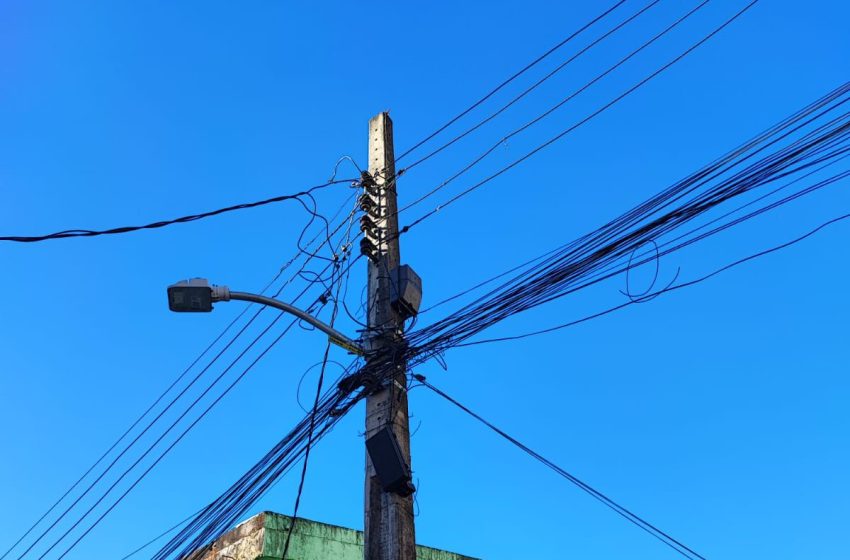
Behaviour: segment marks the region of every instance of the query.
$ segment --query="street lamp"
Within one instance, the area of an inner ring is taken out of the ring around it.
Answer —
[[[272,307],[293,315],[306,322],[328,335],[329,341],[357,355],[363,355],[364,351],[361,345],[315,317],[287,303],[271,298],[257,294],[232,291],[226,286],[213,286],[204,278],[193,278],[170,285],[167,290],[169,309],[175,312],[208,312],[213,311],[213,302],[236,300],[252,302]]]

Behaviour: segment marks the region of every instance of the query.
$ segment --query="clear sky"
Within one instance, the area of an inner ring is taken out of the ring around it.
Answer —
[[[392,111],[398,154],[606,7],[608,2],[165,2],[45,2],[6,0],[0,4],[0,235],[145,223],[282,194],[326,181],[341,155],[365,160],[367,119],[381,110]],[[848,558],[850,389],[847,334],[848,226],[839,224],[802,244],[739,268],[711,281],[564,331],[523,341],[460,349],[447,353],[447,372],[430,362],[419,373],[537,450],[711,559],[833,559]],[[292,255],[307,216],[296,203],[284,203],[165,229],[104,238],[0,246],[2,268],[0,410],[0,546],[4,551],[112,442],[243,307],[233,302],[206,316],[178,316],[167,312],[164,287],[177,279],[202,275],[237,289],[259,290]],[[421,274],[426,306],[599,226],[848,79],[850,7],[840,0],[762,0],[751,11],[669,71],[575,133],[402,237],[402,258]],[[418,542],[484,558],[675,558],[673,553],[423,388],[411,394]],[[116,560],[217,496],[304,415],[295,400],[298,379],[322,355],[323,337],[298,329],[276,346],[68,558]],[[401,204],[417,198],[514,127],[576,88],[697,2],[663,0],[641,20],[592,51],[501,118],[400,180]],[[508,142],[485,166],[401,219],[403,224],[564,128],[666,62],[744,5],[743,1],[714,0],[682,27],[519,139]],[[661,262],[661,278],[697,276],[737,258],[793,237],[850,208],[846,182]],[[363,407],[356,408],[313,453],[300,513],[315,520],[362,529]],[[623,301],[623,279],[513,318],[487,332],[505,335],[563,322]],[[288,476],[252,510],[291,513],[297,476]],[[352,193],[345,184],[322,193],[319,208],[329,216]],[[356,308],[365,270],[361,261],[354,270],[349,300]],[[315,369],[305,377],[302,401],[313,391]],[[530,74],[539,78],[574,46]],[[339,176],[354,177],[352,165],[342,163]],[[347,364],[346,354],[335,348],[331,358]],[[644,4],[627,0],[623,15]]]

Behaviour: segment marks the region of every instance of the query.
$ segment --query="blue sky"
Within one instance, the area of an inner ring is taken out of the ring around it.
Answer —
[[[148,3],[12,2],[0,5],[0,232],[3,236],[144,223],[283,194],[326,181],[340,156],[365,159],[367,119],[381,110],[392,112],[399,154],[604,8],[605,3],[511,2],[352,3],[216,2]],[[850,515],[848,382],[846,225],[839,224],[801,245],[746,265],[711,281],[555,334],[509,343],[459,349],[447,354],[448,371],[427,363],[417,371],[518,438],[710,558],[847,558],[846,519]],[[307,216],[296,204],[284,203],[161,230],[103,238],[1,246],[3,373],[0,377],[0,544],[4,550],[67,488],[242,308],[234,302],[207,316],[176,316],[166,310],[165,285],[196,274],[244,290],[259,290],[294,253]],[[547,150],[417,227],[402,239],[402,257],[423,276],[426,306],[573,238],[607,221],[846,80],[850,43],[845,27],[850,8],[838,0],[761,1],[741,19],[646,87]],[[418,486],[418,542],[485,558],[673,558],[674,554],[430,393],[418,388],[411,395],[413,466]],[[218,495],[302,417],[295,391],[302,373],[321,358],[323,338],[298,329],[284,339],[68,557],[113,560],[127,553]],[[398,187],[401,204],[414,200],[518,124],[536,115],[694,4],[664,0],[643,19],[580,60],[506,115],[403,178]],[[482,169],[447,190],[442,200],[524,153],[666,62],[745,4],[714,1],[674,33],[515,142],[510,140]],[[846,182],[661,262],[661,275],[695,277],[742,256],[798,235],[850,208]],[[315,520],[362,528],[363,409],[359,406],[313,453],[300,513]],[[488,334],[512,334],[566,321],[623,301],[621,280],[498,324]],[[251,511],[291,512],[297,479],[288,476]],[[320,194],[320,209],[330,215],[352,193],[344,185]],[[366,270],[357,265],[348,299],[356,304]],[[625,14],[643,4],[628,0]],[[354,176],[346,162],[339,174]]]

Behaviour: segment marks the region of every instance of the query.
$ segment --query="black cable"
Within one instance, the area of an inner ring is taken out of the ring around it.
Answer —
[[[415,167],[428,160],[475,131],[494,119],[539,87],[581,56],[658,4],[662,0],[653,0],[643,7],[597,38],[571,56],[547,74],[497,110],[464,131],[407,166],[400,170],[397,175],[405,174]]]
[[[179,557],[183,558],[196,551],[204,550],[204,546],[217,538],[277,481],[305,452],[310,423],[318,427],[314,433],[313,442],[317,441],[329,432],[340,418],[366,394],[351,397],[334,388],[325,393],[316,415],[310,415],[301,422],[234,485],[211,504],[209,508],[197,517],[179,534],[170,540],[153,558],[160,560],[169,557],[182,547]],[[359,362],[355,361],[343,377],[350,374]],[[337,278],[341,277],[347,272],[343,271]]]
[[[398,231],[400,236],[446,207],[500,176],[590,121],[642,87],[680,61],[739,18],[760,0],[752,0],[743,8],[686,50],[592,113],[511,163],[462,191],[402,228]],[[442,189],[480,162],[497,148],[503,142],[500,140],[462,169],[421,197],[404,207],[401,212],[418,204]],[[652,42],[698,10],[703,7],[708,0],[704,1],[658,35],[649,40]],[[540,120],[541,116],[512,132],[511,135],[517,134]],[[650,43],[644,43],[638,50],[633,52],[617,64],[620,64]],[[543,115],[548,115],[553,110],[572,97],[569,97]],[[580,91],[589,86],[584,86]]]
[[[613,5],[564,39],[556,45],[511,76],[466,109],[451,119],[432,133],[405,151],[394,160],[397,162],[419,147],[424,144],[480,105],[510,83],[576,37],[584,31],[608,15],[621,5],[625,3],[625,0],[617,0]]]
[[[651,294],[652,298],[663,294],[701,283],[728,270],[750,261],[784,249],[792,246],[814,235],[827,227],[836,223],[850,218],[850,214],[845,214],[821,224],[808,232],[792,240],[734,261],[706,275],[690,281],[666,287]],[[507,341],[513,341],[549,333],[570,327],[604,316],[645,300],[641,299],[631,300],[585,317],[548,328],[516,335],[481,340],[457,344],[456,347],[465,347]]]
[[[331,345],[329,341],[325,349],[314,401],[313,409],[310,415],[310,426],[307,444],[303,460],[301,473],[291,520],[288,528],[285,542],[281,558],[286,558],[289,549],[291,536],[298,519],[298,513],[303,491],[311,448],[313,444],[313,437],[320,400],[322,392],[325,369],[328,362],[329,353]]]
[[[2,560],[13,550],[63,501],[132,431],[162,400],[188,373],[225,335],[247,312],[250,306],[245,306],[236,316],[209,344],[198,356],[155,400],[125,431],[48,509],[45,513],[40,516],[23,534],[18,540],[7,549],[0,558]],[[275,275],[262,289],[259,293],[264,294],[281,276],[301,253],[299,252],[279,269]],[[315,242],[314,238],[308,246]],[[240,335],[242,330],[234,339]]]
[[[245,372],[244,371],[242,375],[244,375],[246,372],[247,374],[247,369],[249,369],[261,358],[269,350],[282,338],[285,333],[285,332],[278,336],[278,338],[273,341],[254,361],[251,365],[249,365]],[[344,246],[350,242],[350,227],[352,222],[349,218],[349,232],[348,232],[346,240],[343,242],[343,246]],[[205,509],[202,513],[202,515],[206,516],[209,512],[210,511],[212,511],[211,507],[212,505],[211,506]],[[230,390],[237,381],[238,383],[239,377],[225,392],[225,393]],[[334,268],[338,268],[341,263],[337,262],[338,263],[334,263]],[[331,280],[331,283],[338,283],[338,279],[337,281]],[[136,481],[133,486],[138,483],[141,479],[141,476],[140,479]],[[296,322],[292,321],[294,322],[290,324],[290,327]],[[132,487],[124,494],[124,495],[132,489]],[[257,494],[257,500],[261,494],[259,494],[258,496]],[[93,526],[89,528],[90,531],[93,527]],[[350,269],[350,263],[348,269],[349,271]],[[114,505],[117,505],[117,501],[113,506],[114,508]],[[123,495],[119,500],[123,498]],[[101,516],[101,520],[103,517],[104,516]],[[66,555],[67,553],[69,551],[66,551]],[[355,261],[358,259],[354,259]],[[142,476],[144,476],[145,472]],[[262,336],[262,332],[261,335],[259,336]],[[78,541],[76,542],[79,542],[79,538]],[[97,523],[96,521],[95,525]],[[341,273],[340,276],[341,278]],[[280,317],[279,315],[278,318]],[[289,328],[288,326],[287,329]],[[167,449],[166,452],[168,451]],[[214,402],[213,404],[215,404]],[[84,534],[83,536],[85,536]],[[80,538],[82,538],[81,536]],[[74,544],[76,544],[75,542]],[[241,379],[241,376],[240,377]],[[185,432],[184,433],[185,435]],[[272,484],[273,486],[273,483]]]
[[[161,401],[211,349],[243,315],[247,309],[247,306],[240,314],[236,316],[202,352],[156,399],[123,433],[43,514],[0,556],[0,560],[2,560],[28,536],[87,476],[104,460]]]
[[[292,515],[287,534],[281,559],[286,559],[289,548],[291,536],[298,519],[298,513],[303,491],[311,448],[313,444],[313,439],[320,400],[322,394],[325,372],[329,359],[331,342],[329,340],[325,348],[316,389],[313,408],[310,417],[310,424],[299,483]],[[337,288],[329,325],[334,327],[339,309],[338,303],[343,281],[340,274],[337,284]]]
[[[128,560],[157,541],[171,533],[178,528],[184,525],[199,514],[206,510],[210,506],[207,506],[186,517],[178,523],[154,537],[121,558],[120,560]],[[275,486],[278,481],[271,486]]]
[[[188,522],[199,514],[205,511],[210,506],[207,506],[186,517],[182,520],[159,534],[155,537],[149,540],[126,555],[119,560],[128,560],[157,541],[171,533]],[[275,483],[272,487],[276,485]]]
[[[56,560],[61,560],[107,516],[147,475],[216,405],[220,402],[283,337],[298,320],[293,320],[279,336],[273,340],[239,375],[158,457],[117,499],[113,504],[96,519]],[[45,551],[38,559],[41,560],[60,542],[99,504],[124,476],[123,474],[92,507]],[[125,472],[125,474],[134,468],[147,453],[147,452]],[[273,326],[282,315],[278,315],[269,327]],[[262,332],[261,336],[267,332],[268,328]],[[162,438],[154,442],[155,446]],[[244,351],[237,359],[244,355]]]
[[[189,385],[182,390],[166,407],[154,420],[150,422],[146,428],[128,445],[125,448],[112,462],[102,474],[84,491],[82,495],[78,496],[76,500],[61,514],[59,518],[54,521],[19,557],[19,559],[24,557],[49,531],[53,529],[59,521],[67,515],[72,508],[76,506],[83,497],[91,491],[94,487],[109,471],[126,452],[156,423],[162,416],[168,410],[185,394],[187,390],[199,380],[209,369],[230,347],[245,331],[264,310],[264,308],[260,307],[244,326],[236,334],[200,373],[191,381]],[[230,364],[225,370],[195,401],[169,428],[160,437],[154,444],[154,446],[168,433],[173,429],[176,425],[199,401],[230,369],[245,353],[249,349],[258,341],[259,337],[257,337],[242,353],[239,357]],[[278,270],[275,276],[266,286],[263,290],[264,293],[282,274],[294,261],[295,257]],[[116,485],[122,479],[128,474],[130,469],[128,469],[118,479],[97,502],[95,506],[101,502],[106,496]],[[301,254],[307,254],[307,260],[301,269],[303,271],[305,267],[313,257],[314,255],[310,253],[306,253],[299,247],[299,252],[296,257]],[[274,295],[276,298],[291,281],[291,278],[290,281],[284,284],[278,289]],[[134,463],[132,468],[154,448],[151,445],[146,452]],[[73,525],[72,529],[75,527],[93,510],[94,506],[92,506],[86,514]],[[234,323],[247,312],[248,308],[247,306],[243,310],[231,324],[232,325]],[[210,346],[214,345],[221,337],[227,329],[219,335],[219,336]],[[274,320],[270,326],[259,335],[262,336],[275,322]],[[338,215],[342,208],[341,206],[340,208],[334,216],[334,218]],[[305,290],[297,297],[301,297],[306,292],[306,288]],[[308,244],[312,245],[318,235]],[[332,235],[339,231],[340,228],[336,228]],[[171,386],[173,387],[183,376],[182,376]],[[201,358],[199,357],[193,364],[193,365]],[[65,534],[66,535],[70,532],[70,528]],[[310,213],[315,216],[315,211]],[[348,203],[346,201],[343,206]],[[297,277],[297,273],[293,278]],[[56,541],[55,545],[60,541]],[[312,223],[312,222],[314,218],[309,222]],[[309,224],[304,228],[309,227]],[[191,369],[191,366],[186,370]],[[209,411],[209,408],[204,414]],[[18,540],[21,541],[24,537]],[[155,403],[151,408],[157,404]],[[312,283],[307,287],[309,288]]]
[[[298,320],[291,323],[224,391],[186,430],[182,433],[130,487],[75,541],[71,545],[59,558],[63,557],[69,552],[134,488],[165,456],[253,367],[289,330]],[[163,438],[208,392],[247,352],[265,333],[269,331],[283,315],[276,315],[274,320],[244,349],[219,376],[165,432],[161,435],[135,463],[121,475],[96,503],[43,554],[42,558],[78,525],[106,496]],[[341,263],[336,262],[330,264],[326,267],[337,268]],[[311,284],[301,292],[298,297],[302,297]],[[349,239],[352,220],[348,219],[349,225]],[[316,255],[308,253],[308,260]],[[275,294],[275,298],[283,288],[283,287]],[[328,233],[328,239],[333,234]],[[262,306],[257,313],[263,310]]]
[[[337,180],[322,184],[294,194],[278,196],[259,201],[240,204],[198,214],[189,215],[169,220],[155,222],[139,226],[125,226],[102,230],[94,230],[82,229],[66,230],[39,236],[0,236],[0,241],[29,243],[57,239],[76,237],[89,237],[127,233],[147,229],[156,229],[179,223],[185,223],[199,220],[230,212],[262,206],[292,199],[299,200],[315,191],[335,184],[356,182],[350,178],[349,180]]]
[[[121,560],[126,560],[134,556],[157,541],[184,525],[200,512],[204,510],[202,509],[188,516],[179,522],[137,548],[120,559]]]
[[[49,527],[42,532],[18,558],[20,560],[31,550],[98,484],[115,465],[164,415],[173,406],[183,397],[186,393],[235,342],[248,328],[264,309],[260,307],[254,315],[200,372],[166,406],[113,460],[107,467],[86,489],[82,494],[77,497]],[[257,338],[223,371],[179,417],[166,430],[144,453],[133,465],[137,465],[177,424],[223,377],[237,361],[242,356],[257,342]],[[128,474],[130,469],[127,469],[101,498],[96,502],[95,506],[100,503],[113,488]],[[72,529],[77,526],[82,519],[91,512],[93,507],[64,534],[66,535]]]
[[[778,187],[758,197],[684,233],[660,245],[654,241],[649,242],[655,246],[655,262],[660,261],[660,249],[685,238],[753,205],[766,199],[809,177],[849,158],[850,154],[847,154],[823,165],[808,173]],[[566,246],[562,245],[541,255],[478,283],[463,291],[442,300],[420,311],[420,315],[470,293],[483,286],[553,255],[563,250]],[[618,274],[623,269],[613,266],[602,270],[599,275],[593,275],[588,278],[600,277],[604,274],[604,279],[610,278],[609,272],[616,269]],[[637,265],[628,264],[625,270],[627,274],[629,270],[645,263],[642,259]],[[648,253],[642,253],[639,258],[645,257]],[[655,282],[650,285],[650,291]],[[595,314],[589,318],[595,318]],[[626,293],[630,292],[627,287]],[[747,218],[753,217],[749,214]]]
[[[345,366],[340,362],[333,360],[328,360],[326,363],[323,359],[322,361],[317,362],[305,370],[301,376],[296,386],[296,402],[301,410],[305,413],[309,413],[310,409],[306,408],[301,401],[300,395],[302,386],[308,374],[317,367],[321,367],[327,364],[332,364],[338,366],[343,370],[345,370]]]
[[[641,529],[659,540],[686,558],[705,560],[705,557],[647,521],[581,480],[553,462],[549,460],[494,425],[427,381],[423,375],[415,377],[420,383],[483,424],[514,445],[555,472],[569,481],[598,501]]]
[[[205,545],[212,542],[228,528],[288,470],[304,454],[312,413],[299,422],[295,428],[222,495],[211,503],[210,507],[197,517],[154,556],[155,560],[171,557],[180,548],[184,549],[176,556],[187,559],[195,551],[202,552]],[[313,438],[314,443],[325,436],[345,414],[362,396],[349,397],[334,387],[325,392],[312,423],[316,427]]]
[[[850,83],[843,85],[730,153],[682,180],[604,226],[561,247],[505,283],[446,317],[410,335],[408,357],[415,364],[455,347],[477,333],[508,317],[577,291],[630,268],[629,262],[636,250],[732,199],[785,178],[804,177],[846,157],[850,150],[850,112],[833,118],[829,116],[850,101]],[[843,179],[850,171],[844,171],[823,179],[775,202],[712,229],[686,238],[655,256],[651,254],[633,265],[638,266],[686,246]],[[758,160],[749,161],[782,143],[786,144]]]

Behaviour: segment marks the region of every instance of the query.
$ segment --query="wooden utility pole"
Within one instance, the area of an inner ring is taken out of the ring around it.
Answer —
[[[368,263],[368,336],[370,350],[379,351],[400,344],[403,336],[403,321],[390,304],[391,290],[391,272],[400,265],[398,230],[396,181],[394,159],[392,121],[387,113],[380,113],[369,121],[368,170],[373,182],[371,197],[378,204],[371,216],[375,226],[365,237],[375,246],[374,256]],[[366,457],[364,551],[364,560],[415,560],[416,551],[413,509],[413,496],[383,491],[368,453]],[[396,437],[401,454],[408,467],[411,463],[406,370],[405,363],[396,363],[392,381],[366,399],[366,439],[383,428],[390,427]]]

